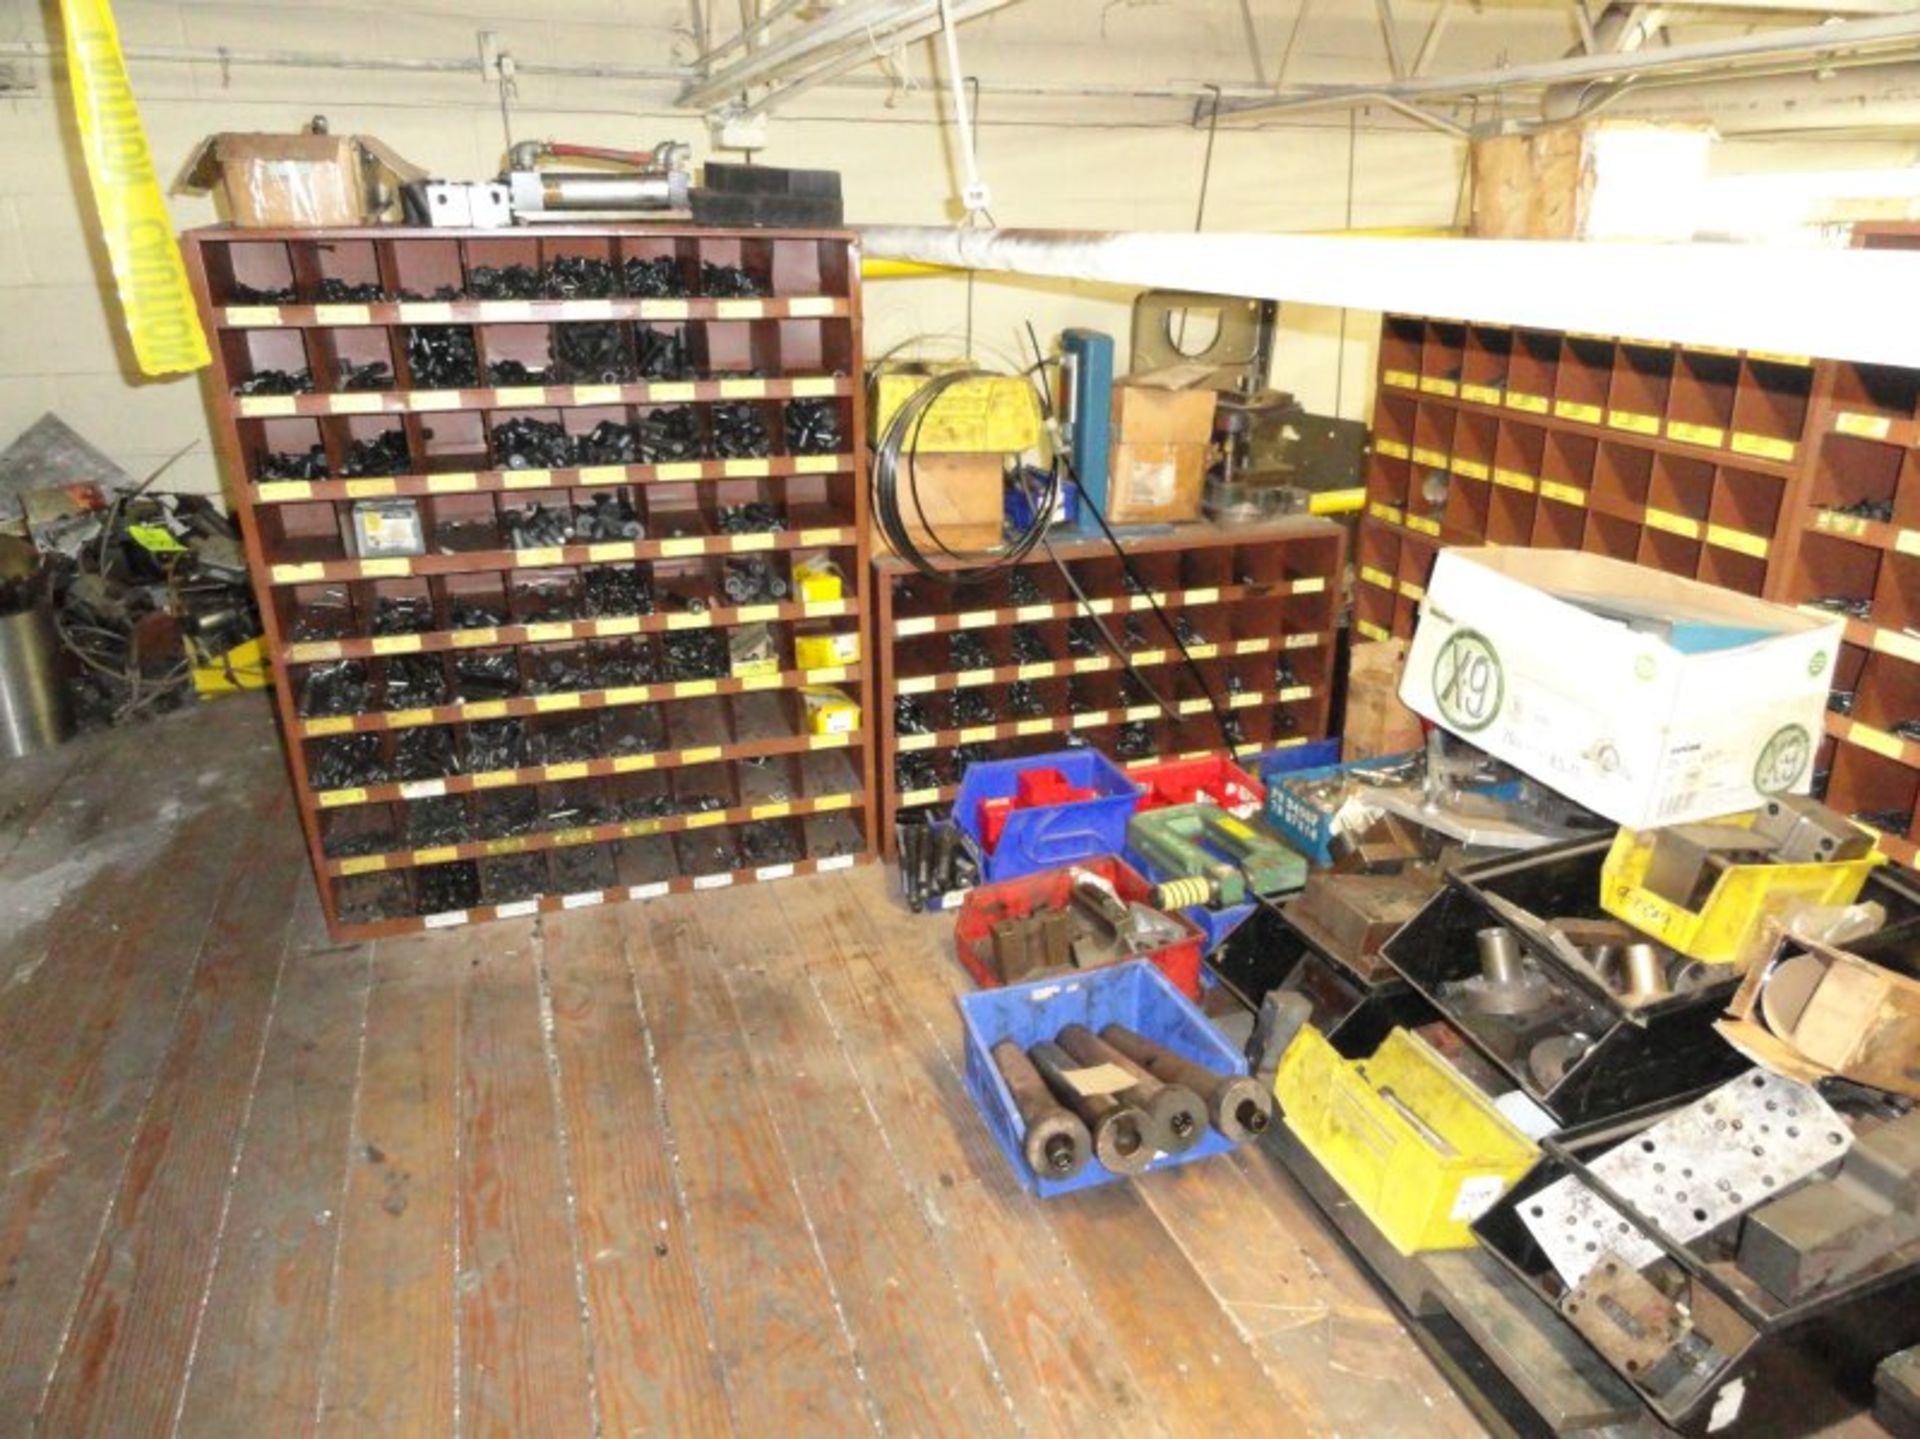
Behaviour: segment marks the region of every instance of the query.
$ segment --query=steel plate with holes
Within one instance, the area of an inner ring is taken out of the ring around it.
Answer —
[[[1851,1130],[1812,1088],[1764,1071],[1755,1071],[1734,1080],[1593,1161],[1592,1172],[1676,1240],[1689,1241],[1792,1186],[1843,1156],[1851,1146]],[[1608,1249],[1639,1270],[1660,1257],[1662,1250],[1575,1176],[1566,1176],[1521,1205],[1522,1220],[1567,1285],[1577,1285]]]

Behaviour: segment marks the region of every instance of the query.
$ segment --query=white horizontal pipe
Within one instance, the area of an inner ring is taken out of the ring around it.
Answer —
[[[873,257],[1139,287],[1158,287],[1369,311],[1390,311],[1907,366],[1920,369],[1920,253],[1888,250],[1809,249],[1723,244],[1670,245],[1281,235],[957,229],[868,225],[862,232],[865,252]]]
[[[480,57],[420,58],[198,46],[125,45],[121,50],[127,60],[144,62],[221,64],[285,68],[469,74],[490,79]],[[637,66],[608,63],[583,64],[522,61],[514,59],[516,73],[567,77],[639,80],[683,80],[697,73],[687,66]],[[0,42],[0,58],[54,59],[64,52],[41,41]]]

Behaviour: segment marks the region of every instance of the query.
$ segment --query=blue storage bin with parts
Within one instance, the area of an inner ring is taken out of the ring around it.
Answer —
[[[1307,857],[1313,865],[1323,867],[1332,863],[1331,847],[1335,810],[1315,799],[1313,791],[1321,783],[1348,774],[1363,775],[1369,770],[1390,770],[1408,763],[1418,752],[1410,752],[1343,764],[1338,762],[1307,768],[1290,768],[1279,764],[1263,765],[1260,776],[1267,789],[1263,820],[1281,839]]]
[[[1127,823],[1137,804],[1140,788],[1117,765],[1096,751],[1080,749],[1007,760],[977,762],[966,767],[951,813],[984,858],[984,881],[997,882],[1103,855],[1118,854],[1125,848]],[[1011,809],[995,837],[988,834],[981,810],[984,801],[1013,799],[1020,791],[1023,774],[1043,770],[1056,771],[1066,786],[1091,792],[1091,797],[1073,802]]]
[[[965,1084],[1004,1157],[1024,1186],[1043,1199],[1123,1179],[1091,1157],[1080,1172],[1068,1180],[1039,1179],[1028,1167],[1021,1151],[1026,1128],[990,1054],[995,1044],[1009,1039],[1024,1049],[1054,1038],[1062,1028],[1078,1022],[1096,1031],[1116,1022],[1219,1073],[1247,1074],[1244,1058],[1176,987],[1149,962],[1136,960],[1089,970],[1067,977],[1045,979],[962,995],[957,1000],[965,1030]],[[1234,1144],[1211,1127],[1192,1150],[1177,1156],[1162,1154],[1151,1163],[1147,1172],[1195,1162],[1228,1151]]]
[[[1239,904],[1219,908],[1197,905],[1179,911],[1200,929],[1204,937],[1202,956],[1209,954],[1252,912],[1254,901],[1250,900]],[[1164,882],[1170,877],[1129,847],[1123,853],[1124,861],[1155,885]],[[1208,983],[1207,973],[1203,969],[1203,983]]]

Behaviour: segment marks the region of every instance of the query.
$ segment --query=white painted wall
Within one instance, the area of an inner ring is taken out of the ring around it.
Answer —
[[[200,442],[167,482],[209,492],[217,487],[197,382],[142,380],[127,363],[79,163],[70,146],[69,98],[47,65],[26,63],[35,92],[0,100],[0,443],[51,408],[138,475],[190,440]],[[343,55],[470,56],[484,26],[521,59],[682,63],[693,53],[682,0],[405,0],[383,5],[272,0],[116,0],[124,44],[304,50]],[[208,132],[289,129],[324,112],[337,132],[370,132],[438,175],[473,178],[497,172],[505,139],[497,91],[477,78],[135,62],[130,66],[159,169],[169,176]],[[1193,224],[1207,136],[1186,124],[1187,101],[1028,100],[987,93],[979,149],[1001,224],[1104,228],[1186,228]],[[1344,117],[1321,116],[1285,127],[1218,133],[1206,218],[1208,229],[1297,229],[1450,224],[1459,187],[1460,146],[1430,132],[1350,130]],[[1162,83],[1175,79],[1251,78],[1232,0],[1032,0],[963,30],[966,68],[990,79]],[[950,218],[953,170],[935,93],[924,86],[892,94],[872,71],[873,85],[816,91],[773,120],[764,162],[841,169],[851,221],[938,223]],[[673,85],[523,76],[511,107],[514,138],[548,137],[636,146],[676,135],[707,151],[703,127],[670,107]],[[1069,324],[1104,327],[1125,341],[1130,293],[1050,282],[982,279],[971,288],[972,337],[980,359],[1017,357],[1030,319],[1045,342]],[[1275,379],[1317,409],[1365,415],[1377,317],[1352,315],[1342,365],[1339,314],[1303,310],[1288,315]],[[869,354],[921,335],[942,336],[957,354],[968,330],[968,283],[946,278],[878,282],[868,288]],[[1385,72],[1370,8],[1308,20],[1288,74],[1375,79]],[[44,40],[51,10],[29,0],[0,2],[0,40]],[[173,211],[183,228],[215,218],[206,197],[176,197]],[[1292,6],[1258,5],[1276,57]],[[925,47],[895,60],[896,74],[925,82]],[[1552,20],[1545,53],[1562,43]]]

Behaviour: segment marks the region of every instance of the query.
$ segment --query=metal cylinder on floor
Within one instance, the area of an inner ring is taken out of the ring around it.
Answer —
[[[50,610],[43,604],[0,616],[0,758],[16,758],[60,745],[73,733],[73,719],[59,663],[59,645]]]

